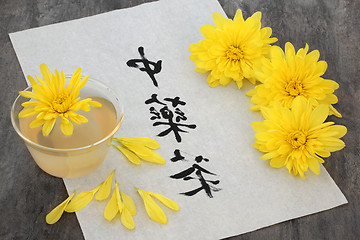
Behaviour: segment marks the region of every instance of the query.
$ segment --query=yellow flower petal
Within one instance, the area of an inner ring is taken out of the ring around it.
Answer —
[[[121,221],[123,225],[127,228],[131,230],[135,228],[135,224],[131,214],[130,211],[126,208],[124,208],[121,214]]]
[[[112,180],[115,170],[113,170],[106,180],[101,184],[99,189],[95,197],[95,199],[99,201],[104,200],[110,195],[111,190]]]
[[[72,135],[73,131],[73,124],[66,118],[62,117],[62,122],[61,120],[60,128],[61,130],[64,135]]]
[[[43,77],[46,83],[51,89],[51,91],[52,89],[54,93],[56,89],[55,89],[52,87],[53,85],[51,81],[50,82],[51,73],[47,65],[45,64],[41,64],[40,66],[40,70]]]
[[[105,208],[104,213],[104,217],[109,221],[111,221],[116,215],[119,211],[119,210],[117,202],[116,191],[114,190],[112,195],[110,199]]]
[[[38,97],[34,92],[26,91],[20,91],[19,94],[24,97],[27,98],[34,99],[38,99]]]
[[[244,18],[243,17],[242,12],[239,8],[236,12],[235,16],[234,17],[234,22],[240,22],[240,23],[244,22]]]
[[[141,162],[138,156],[132,152],[126,149],[114,144],[111,144],[116,148],[121,152],[122,152],[127,159],[133,163],[139,165]]]
[[[61,70],[61,72],[59,82],[59,90],[62,91],[65,89],[65,76],[64,71]]]
[[[313,158],[309,158],[308,163],[309,163],[309,167],[311,171],[318,175],[320,174],[320,169],[319,162],[315,159]]]
[[[81,68],[79,68],[81,67],[77,68],[70,79],[69,84],[65,87],[65,91],[68,95],[69,94],[71,90],[74,85],[81,77]]]
[[[326,105],[323,104],[316,107],[311,114],[309,121],[309,127],[312,128],[317,126],[321,124],[325,121],[328,116],[329,111],[329,107]]]
[[[53,224],[57,222],[61,217],[65,209],[69,202],[75,194],[75,190],[69,197],[55,208],[48,214],[47,214],[46,218],[46,222],[49,224]]]
[[[29,126],[31,128],[35,128],[39,127],[45,123],[45,120],[41,119],[36,119],[32,121]]]
[[[90,110],[90,107],[89,102],[92,100],[90,98],[82,100],[77,103],[78,105],[76,106],[76,110],[72,108],[69,109],[75,111],[79,110],[88,111]]]
[[[121,142],[121,144],[125,146],[128,149],[133,152],[141,158],[144,156],[148,156],[152,154],[153,151],[150,149],[146,147],[141,144],[137,143],[131,143]]]
[[[286,158],[277,156],[276,158],[271,159],[270,164],[272,167],[276,168],[280,168],[284,166],[285,166],[286,160]]]
[[[117,204],[117,206],[119,210],[120,214],[121,214],[124,208],[124,204],[121,198],[118,184],[115,179],[115,193]]]
[[[140,158],[146,161],[154,163],[163,165],[166,164],[166,161],[157,153],[153,151],[152,150],[151,155],[140,156],[142,157]]]
[[[164,224],[167,222],[167,218],[164,212],[159,206],[151,197],[149,193],[140,189],[137,189],[138,192],[142,198],[144,202],[145,208],[148,215],[153,221],[160,222],[158,223]]]
[[[49,112],[45,114],[43,118],[43,119],[47,121],[48,120],[50,120],[58,117],[60,115],[58,113],[54,112]]]
[[[160,146],[158,142],[157,141],[150,138],[144,137],[128,137],[126,138],[113,138],[116,140],[121,143],[124,142],[126,143],[139,144],[143,145],[151,149],[158,149]]]
[[[345,126],[339,125],[333,125],[328,127],[326,132],[321,133],[320,137],[331,137],[340,138],[344,136],[347,132],[347,128]]]
[[[215,24],[217,26],[215,27],[222,28],[223,24],[224,26],[225,19],[220,13],[216,12],[214,12],[212,16]]]
[[[124,204],[125,208],[126,208],[130,211],[131,215],[135,216],[136,214],[136,208],[134,202],[131,197],[121,192],[120,192],[122,200]]]
[[[85,117],[81,115],[71,111],[68,112],[69,118],[72,121],[76,124],[87,123],[88,121],[89,120]]]
[[[23,107],[35,106],[41,103],[40,101],[28,101],[21,104]]]
[[[110,221],[115,217],[118,212],[121,214],[121,221],[124,226],[130,230],[135,228],[135,224],[132,215],[135,215],[136,213],[135,205],[130,197],[120,192],[119,189],[118,184],[115,178],[115,188],[111,198],[109,202],[105,208],[104,215],[107,220]]]
[[[73,96],[75,98],[77,96],[78,96],[80,89],[87,83],[88,79],[91,76],[89,75],[85,76],[80,80],[82,81],[78,81],[77,84],[75,83],[71,91],[70,96]]]
[[[46,121],[45,122],[42,129],[42,132],[44,136],[48,136],[52,130],[55,124],[56,120],[56,118]]]
[[[150,195],[156,198],[160,201],[166,206],[171,209],[177,211],[179,210],[179,207],[177,203],[164,196],[157,193],[149,192]]]
[[[155,163],[160,164],[166,164],[166,162],[159,154],[152,150],[140,144],[136,143],[129,143],[123,142],[122,144],[131,151],[137,155],[137,156],[146,161]]]
[[[24,109],[20,111],[18,115],[20,119],[21,118],[26,118],[37,114],[38,112],[33,109],[35,108],[24,108]]]
[[[65,209],[66,212],[73,212],[78,211],[85,207],[90,203],[94,196],[97,191],[99,190],[100,186],[99,186],[94,189],[90,191],[82,192],[75,196],[69,203]]]
[[[40,84],[31,76],[29,74],[27,77],[29,81],[32,86],[32,87],[37,86]]]
[[[89,101],[89,103],[88,104],[93,107],[101,107],[102,105],[102,104],[96,101]]]

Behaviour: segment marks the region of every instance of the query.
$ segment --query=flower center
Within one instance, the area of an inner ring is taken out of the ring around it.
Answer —
[[[243,59],[244,55],[243,57],[243,50],[240,49],[240,48],[232,46],[230,46],[230,47],[226,52],[226,54],[227,58],[233,61],[238,61],[242,59]]]
[[[302,94],[303,90],[303,86],[301,82],[300,81],[292,80],[290,81],[289,81],[285,87],[286,92],[291,96],[293,96],[295,97]]]
[[[60,94],[62,95],[59,95],[53,100],[52,105],[53,110],[57,112],[58,113],[64,113],[68,111],[69,105],[67,103],[68,96],[64,94]]]
[[[297,130],[295,131],[290,133],[287,137],[287,141],[291,144],[293,148],[300,148],[304,146],[305,146],[306,142],[307,142],[307,138],[304,132]]]

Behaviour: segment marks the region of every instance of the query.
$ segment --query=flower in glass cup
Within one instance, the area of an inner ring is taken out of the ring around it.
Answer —
[[[81,100],[78,96],[81,88],[86,84],[89,77],[89,74],[81,79],[81,68],[77,69],[72,76],[67,86],[65,86],[65,76],[63,71],[59,72],[55,68],[55,74],[51,73],[46,64],[41,64],[40,69],[43,79],[37,76],[35,76],[37,80],[30,76],[27,76],[32,86],[33,91],[20,91],[19,93],[22,97],[33,99],[21,104],[24,108],[19,114],[19,118],[24,118],[36,115],[36,119],[29,124],[30,128],[36,128],[42,126],[42,132],[44,136],[49,135],[53,128],[58,118],[61,118],[61,122],[60,126],[61,130],[64,135],[72,135],[73,131],[73,126],[72,122],[76,124],[86,123],[88,119],[75,112],[79,110],[89,111],[91,107],[101,107],[100,103],[89,98]]]

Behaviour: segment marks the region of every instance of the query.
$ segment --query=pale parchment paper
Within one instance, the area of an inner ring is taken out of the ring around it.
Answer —
[[[211,89],[206,82],[206,76],[195,72],[195,66],[189,59],[188,46],[203,39],[199,28],[205,24],[212,24],[212,14],[215,10],[225,15],[217,0],[164,0],[85,18],[9,34],[25,76],[40,75],[39,65],[45,62],[53,72],[55,68],[64,70],[68,76],[78,67],[82,67],[82,72],[111,86],[118,92],[125,105],[125,119],[116,137],[145,136],[156,139],[162,147],[157,151],[167,160],[167,164],[162,166],[144,162],[138,167],[130,163],[116,150],[112,148],[102,166],[93,173],[77,179],[63,179],[69,193],[91,190],[107,177],[113,169],[122,191],[134,199],[138,214],[134,217],[136,229],[131,232],[121,225],[119,216],[109,223],[102,215],[108,200],[101,202],[93,201],[90,205],[76,213],[85,239],[217,239],[240,234],[291,219],[322,211],[348,202],[323,167],[319,176],[309,173],[306,179],[289,175],[286,169],[272,169],[267,162],[259,160],[261,154],[252,145],[255,139],[249,123],[262,120],[260,114],[249,111],[250,101],[245,92],[252,87],[249,83],[240,91],[233,85]],[[146,100],[156,93],[159,99],[179,97],[187,104],[180,109],[187,115],[186,124],[196,124],[196,129],[186,129],[189,133],[181,133],[182,140],[179,144],[172,133],[163,137],[157,136],[166,126],[154,127]],[[186,169],[194,163],[194,157],[199,155],[208,158],[208,162],[198,163],[204,168],[216,174],[217,176],[203,175],[210,180],[221,180],[217,187],[222,189],[209,198],[203,190],[191,197],[178,194],[200,187],[197,179],[186,181],[169,177]],[[169,222],[164,225],[151,221],[146,214],[144,206],[133,186],[162,194],[176,201],[181,207],[177,213],[163,207]],[[162,71],[155,76],[159,84],[157,89],[146,73],[126,65],[127,60],[141,58],[137,49],[144,46],[145,55],[148,60],[156,62],[162,59]],[[171,162],[175,149],[179,149],[188,161]]]

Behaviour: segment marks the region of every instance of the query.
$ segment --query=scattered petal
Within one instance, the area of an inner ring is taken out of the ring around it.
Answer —
[[[126,208],[130,211],[131,215],[135,216],[136,214],[136,208],[134,202],[131,197],[121,192],[121,197],[125,207]]]
[[[98,190],[99,190],[100,186],[99,186],[94,189],[90,191],[82,192],[75,196],[69,203],[65,209],[66,212],[73,212],[78,211],[87,206],[91,201]]]
[[[145,208],[148,215],[152,220],[158,222],[162,224],[164,224],[167,222],[167,218],[165,213],[164,212],[159,206],[151,197],[149,193],[140,189],[137,189],[138,192],[142,198],[144,202]]]
[[[177,203],[164,196],[157,193],[155,193],[149,192],[150,195],[156,198],[160,201],[166,206],[171,209],[177,211],[179,210],[179,207]]]
[[[70,200],[72,199],[75,194],[75,190],[66,200],[61,203],[48,214],[47,214],[46,218],[46,222],[49,224],[53,224],[57,222],[61,217]]]
[[[158,142],[150,138],[146,137],[130,137],[126,138],[114,138],[120,142],[137,144],[141,144],[151,149],[158,149],[160,146]]]
[[[110,199],[110,200],[106,206],[104,212],[104,217],[109,221],[111,221],[116,215],[119,211],[117,201],[115,189],[114,191]]]
[[[131,162],[137,165],[139,165],[141,162],[139,157],[134,153],[129,150],[126,149],[114,144],[111,144],[116,148],[121,152],[122,152],[127,159]]]
[[[166,206],[173,210],[178,211],[179,207],[177,203],[157,193],[149,192],[143,190],[135,187],[137,191],[143,200],[144,202],[145,208],[149,217],[153,220],[160,223],[164,224],[167,222],[167,218],[164,212],[159,206],[153,199],[152,197],[156,198]]]
[[[131,230],[135,228],[135,224],[133,218],[132,219],[132,214],[130,212],[127,208],[124,208],[122,213],[121,214],[121,221],[123,225],[127,228]]]
[[[95,199],[99,201],[107,199],[110,194],[111,190],[112,180],[115,170],[113,170],[106,180],[101,184],[99,189],[95,197]]]
[[[120,146],[113,144],[113,146],[123,153],[126,158],[133,163],[137,165],[141,163],[140,159],[150,162],[160,164],[166,164],[166,161],[157,153],[153,149],[159,148],[159,143],[154,140],[149,138],[143,137],[131,137],[127,138],[113,138]]]
[[[130,229],[130,230],[135,228],[135,224],[133,218],[131,216],[136,214],[135,204],[134,203],[130,197],[120,192],[118,184],[115,179],[115,188],[111,198],[109,202],[105,208],[104,215],[105,218],[109,221],[110,221],[118,214],[116,213],[120,213],[121,217],[121,222],[126,228]]]

